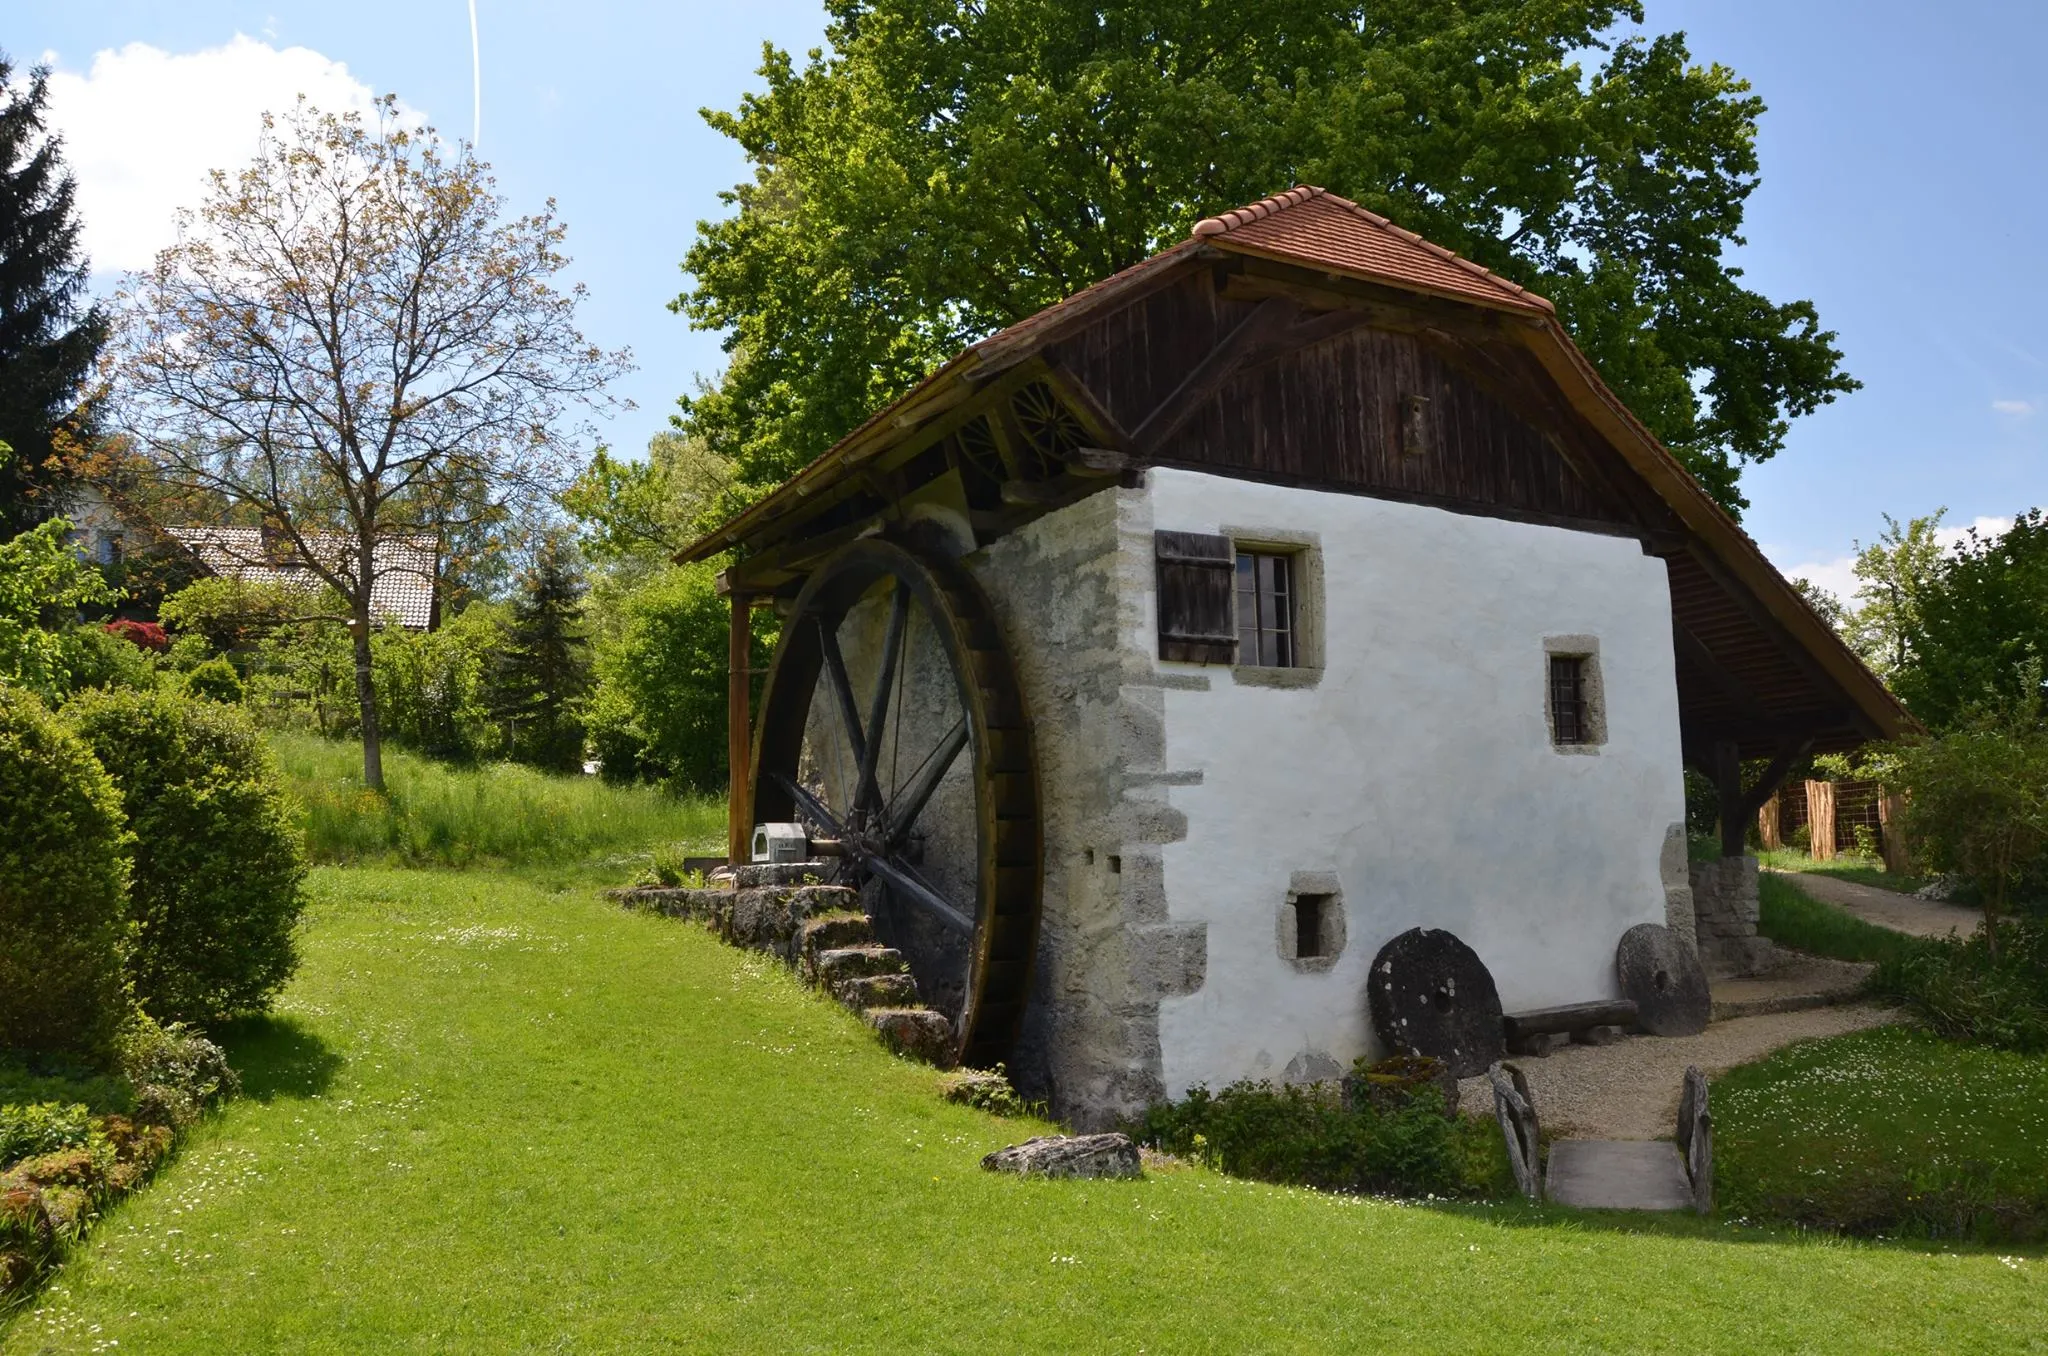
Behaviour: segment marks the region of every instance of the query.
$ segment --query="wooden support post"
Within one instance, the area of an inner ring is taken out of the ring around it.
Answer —
[[[1781,801],[1775,790],[1758,810],[1758,820],[1761,845],[1766,850],[1777,850],[1783,846],[1781,827]]]
[[[1743,794],[1739,748],[1731,739],[1715,743],[1713,772],[1720,806],[1720,822],[1723,858],[1739,858],[1745,854],[1748,815]]]
[[[751,756],[750,673],[752,595],[736,588],[730,594],[728,701],[728,749],[729,771],[728,826],[728,861],[735,866],[746,863],[750,855],[752,831],[752,795],[749,783]]]
[[[1885,871],[1897,875],[1908,873],[1910,861],[1904,825],[1905,797],[1880,786],[1878,790],[1878,805],[1881,834],[1881,845]]]
[[[1830,782],[1809,780],[1805,784],[1808,805],[1809,855],[1815,861],[1833,860],[1836,856],[1835,845],[1836,820],[1835,809],[1835,786]]]

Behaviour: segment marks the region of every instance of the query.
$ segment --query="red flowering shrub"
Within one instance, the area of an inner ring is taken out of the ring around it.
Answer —
[[[119,619],[105,624],[103,629],[108,633],[126,640],[144,650],[162,654],[169,649],[170,641],[162,625],[158,623],[125,619]]]

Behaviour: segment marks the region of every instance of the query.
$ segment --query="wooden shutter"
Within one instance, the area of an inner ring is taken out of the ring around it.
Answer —
[[[1167,661],[1232,664],[1239,648],[1233,612],[1235,563],[1232,542],[1227,536],[1161,531],[1155,533],[1158,585],[1159,657]]]

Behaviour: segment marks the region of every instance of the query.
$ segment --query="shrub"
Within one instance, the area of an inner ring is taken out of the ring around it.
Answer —
[[[382,732],[387,738],[434,757],[469,762],[496,756],[504,742],[490,708],[489,675],[507,640],[507,610],[501,605],[475,602],[434,632],[412,633],[388,627],[373,636],[373,673]],[[353,670],[348,676],[348,700],[354,702]],[[351,732],[360,727],[352,710],[349,725]]]
[[[107,634],[122,640],[139,649],[153,653],[163,653],[169,649],[170,641],[162,625],[158,623],[129,619],[117,619],[105,624],[102,629]]]
[[[0,1105],[0,1168],[4,1168],[22,1159],[87,1144],[94,1129],[92,1113],[85,1105],[43,1102],[23,1105]]]
[[[1272,1182],[1342,1191],[1417,1194],[1492,1194],[1500,1190],[1505,1164],[1497,1130],[1490,1123],[1446,1117],[1441,1091],[1424,1085],[1401,1105],[1383,1110],[1364,1100],[1353,1104],[1336,1084],[1278,1085],[1247,1079],[1214,1094],[1198,1085],[1179,1103],[1153,1106],[1138,1125],[1134,1136],[1165,1151],[1197,1158],[1228,1174]]]
[[[2048,921],[2024,917],[2001,925],[1995,950],[1988,933],[1980,931],[1968,939],[1932,939],[1882,966],[1873,980],[1878,991],[1904,1002],[1940,1034],[1953,1039],[2026,1052],[2048,1051]]]
[[[67,673],[67,690],[72,693],[95,688],[150,688],[156,685],[156,662],[144,649],[98,626],[82,625],[65,633],[64,662]]]
[[[97,693],[82,697],[67,711],[75,727],[112,772],[136,838],[131,910],[140,930],[131,962],[136,994],[148,1012],[163,1020],[207,1022],[264,1007],[297,966],[292,930],[302,908],[303,852],[276,766],[255,727],[239,710],[158,693]]]
[[[222,704],[238,704],[243,698],[244,688],[239,674],[225,657],[217,656],[201,663],[185,675],[182,688],[188,696]]]
[[[135,1089],[136,1121],[179,1128],[189,1124],[209,1107],[240,1093],[240,1081],[218,1045],[180,1023],[164,1025],[144,1016],[122,1035],[119,1052],[121,1071]]]
[[[29,694],[0,687],[0,1050],[76,1055],[92,1060],[108,1054],[132,1007],[125,970],[131,937],[126,898],[130,844],[115,786],[87,747]]]

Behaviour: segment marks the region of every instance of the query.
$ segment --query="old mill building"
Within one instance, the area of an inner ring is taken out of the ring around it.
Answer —
[[[973,1066],[1006,1061],[1016,1082],[1080,1124],[1101,1124],[1197,1084],[1329,1077],[1379,1047],[1366,1005],[1367,974],[1381,945],[1415,926],[1455,932],[1483,961],[1508,1012],[1614,997],[1617,938],[1634,924],[1667,924],[1725,971],[1747,964],[1755,878],[1743,870],[1740,827],[1796,757],[1898,734],[1907,719],[1887,692],[1597,376],[1544,300],[1336,195],[1305,186],[1198,224],[1190,238],[965,350],[758,505],[691,545],[686,560],[732,553],[733,857],[743,862],[756,824],[796,823],[830,852]],[[1687,872],[1682,767],[1716,777],[1730,806],[1725,869]],[[751,711],[746,646],[754,608],[780,617],[779,648]],[[1740,759],[1773,763],[1745,799]]]

